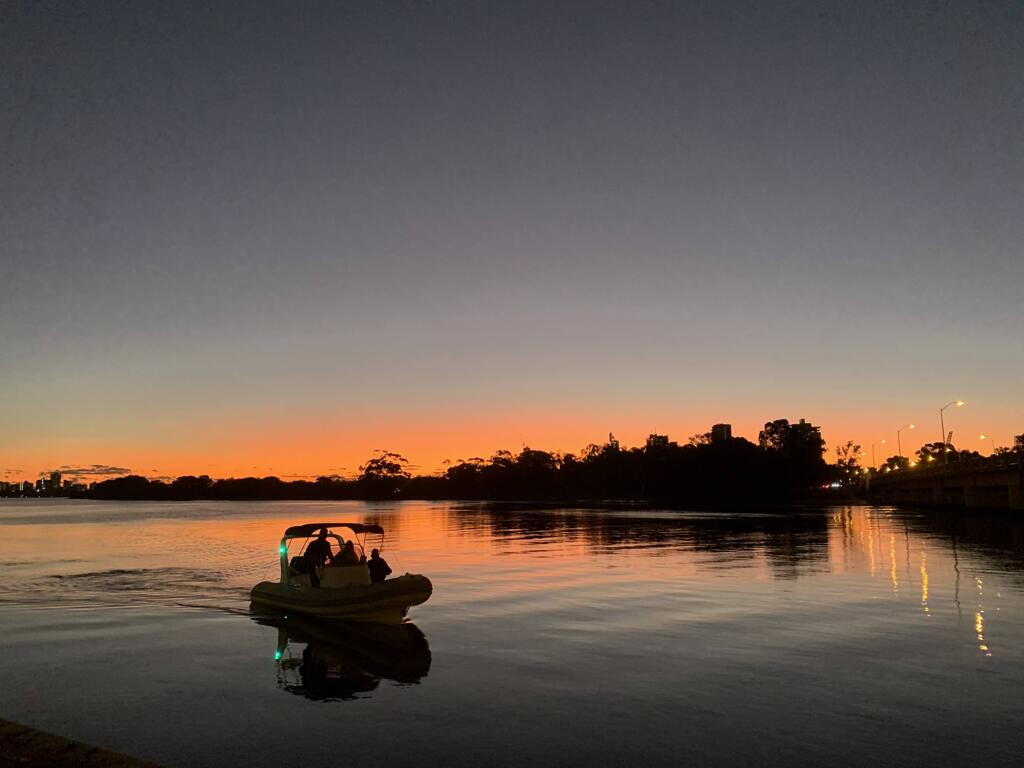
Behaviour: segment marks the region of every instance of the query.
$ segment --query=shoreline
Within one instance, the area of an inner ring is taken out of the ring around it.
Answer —
[[[80,742],[6,720],[0,718],[0,768],[11,766],[65,766],[69,768],[160,768],[157,764],[127,755]]]
[[[182,498],[162,497],[112,497],[87,495],[24,497],[0,497],[0,501],[37,501],[58,500],[101,502],[134,502],[180,504],[203,502],[311,502],[326,503],[349,502],[446,502],[458,504],[492,504],[496,506],[515,505],[604,507],[676,509],[692,511],[711,511],[746,508],[752,504],[765,505],[779,509],[785,509],[819,505],[870,503],[866,496],[845,491],[813,491],[781,497],[726,497],[703,496],[670,498],[626,497],[540,497],[436,496],[399,495],[391,497],[355,496],[334,498],[255,496],[251,497],[211,496]]]

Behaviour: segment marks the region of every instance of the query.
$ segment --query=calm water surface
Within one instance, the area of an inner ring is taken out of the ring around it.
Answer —
[[[883,508],[857,507],[745,516],[644,510],[526,509],[443,503],[118,503],[0,500],[0,590],[0,716],[173,766],[353,764],[406,765],[963,765],[1020,765],[1024,643],[1024,522],[974,516],[937,519]],[[342,630],[310,622],[259,620],[249,614],[247,591],[256,581],[277,576],[276,543],[285,525],[321,519],[376,522],[388,529],[384,553],[396,572],[422,572],[434,582],[434,596],[410,615],[414,625],[392,630]]]

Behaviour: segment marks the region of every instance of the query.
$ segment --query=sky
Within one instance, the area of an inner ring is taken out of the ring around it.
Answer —
[[[805,418],[820,426],[830,446],[852,439],[888,457],[902,424],[905,454],[940,435],[939,407],[960,398],[968,404],[944,412],[957,447],[991,451],[984,432],[1003,446],[1024,429],[1024,303],[1024,6],[1017,2],[715,2],[4,3],[0,8],[0,479],[28,479],[56,467],[162,476],[206,473],[216,476],[353,474],[374,449],[398,450],[421,471],[502,448],[575,451],[612,433],[628,446],[657,431],[680,441],[721,421],[752,440],[766,420]]]

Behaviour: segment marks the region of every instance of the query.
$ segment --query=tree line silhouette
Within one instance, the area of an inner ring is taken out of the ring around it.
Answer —
[[[766,423],[756,444],[743,438],[700,433],[681,446],[663,436],[651,435],[644,447],[622,448],[612,436],[604,445],[591,444],[575,455],[524,448],[517,454],[501,449],[487,459],[477,457],[448,463],[441,474],[412,476],[407,459],[394,452],[378,451],[360,467],[360,474],[351,480],[335,476],[287,482],[276,477],[213,479],[208,476],[183,476],[169,482],[131,475],[96,483],[84,496],[97,499],[195,500],[235,500],[456,499],[545,501],[564,500],[649,500],[715,504],[752,501],[785,502],[830,481],[837,469],[824,461],[824,443],[817,426],[780,419]]]
[[[441,474],[412,476],[407,459],[395,452],[378,451],[360,467],[360,474],[352,479],[330,476],[288,482],[276,477],[213,479],[208,476],[184,476],[169,482],[131,475],[97,483],[81,496],[97,499],[126,500],[366,500],[403,499],[511,501],[652,501],[712,506],[748,503],[787,503],[829,486],[856,491],[872,472],[911,466],[908,457],[889,457],[875,470],[861,468],[862,448],[852,441],[837,447],[835,464],[824,461],[825,445],[817,426],[780,419],[766,423],[756,443],[726,434],[698,433],[681,446],[662,435],[651,435],[644,446],[623,449],[611,435],[604,445],[591,444],[575,455],[524,448],[517,454],[501,449],[487,459],[477,457],[449,462]],[[957,461],[977,456],[977,451],[959,451],[940,442],[927,444],[917,451],[917,461]],[[1024,434],[1013,448],[1024,455]]]

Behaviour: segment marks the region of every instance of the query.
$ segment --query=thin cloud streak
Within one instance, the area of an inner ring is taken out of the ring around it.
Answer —
[[[132,470],[128,468],[102,464],[92,464],[94,465],[82,466],[62,465],[56,469],[63,474],[82,476],[122,476],[131,474]]]

